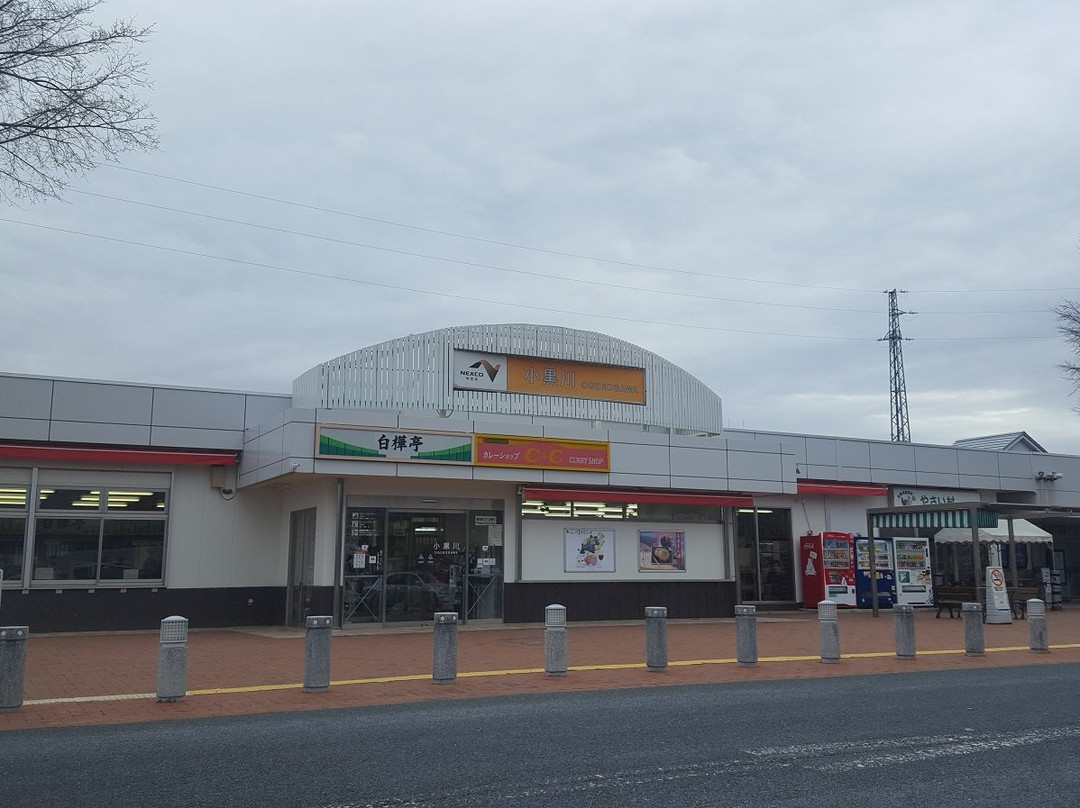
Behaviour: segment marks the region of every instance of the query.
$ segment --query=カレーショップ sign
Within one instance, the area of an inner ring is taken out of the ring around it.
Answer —
[[[477,435],[473,462],[479,466],[489,466],[577,471],[608,471],[610,467],[610,446],[607,442],[575,441],[493,435]]]

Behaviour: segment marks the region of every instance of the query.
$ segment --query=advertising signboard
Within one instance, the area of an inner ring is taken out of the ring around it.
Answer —
[[[476,434],[475,464],[479,466],[489,466],[580,471],[607,472],[610,467],[610,446],[607,442],[577,441]]]
[[[533,357],[527,357],[457,350],[453,353],[452,376],[455,389],[548,395],[638,404],[645,404],[645,372],[643,368],[612,366]]]
[[[320,425],[317,430],[316,458],[379,460],[456,463],[472,463],[472,436],[468,434],[424,432],[412,430],[339,427]]]

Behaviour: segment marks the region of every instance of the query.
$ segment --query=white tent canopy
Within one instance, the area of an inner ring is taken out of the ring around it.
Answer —
[[[1029,543],[1053,543],[1052,535],[1024,519],[1013,519],[1013,534],[1016,542]],[[1006,544],[1009,540],[1009,529],[1007,520],[999,520],[997,527],[978,527],[979,542],[992,543],[998,542]],[[945,528],[933,535],[936,542],[946,544],[963,543],[970,544],[972,540],[972,531],[967,528]]]

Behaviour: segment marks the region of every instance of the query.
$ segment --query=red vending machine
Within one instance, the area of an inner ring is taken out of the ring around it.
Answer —
[[[800,558],[802,579],[803,607],[816,608],[819,602],[826,599],[833,601],[841,608],[854,608],[856,604],[854,540],[852,534],[835,532],[804,535],[800,540]]]

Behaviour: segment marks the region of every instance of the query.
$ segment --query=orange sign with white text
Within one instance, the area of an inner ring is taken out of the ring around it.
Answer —
[[[645,369],[591,364],[530,357],[507,356],[506,392],[511,392],[572,397],[637,404],[645,404]]]
[[[553,440],[549,439],[487,435],[475,435],[474,464],[480,466],[492,466],[576,471],[596,471],[607,472],[610,467],[610,446],[607,442]]]

